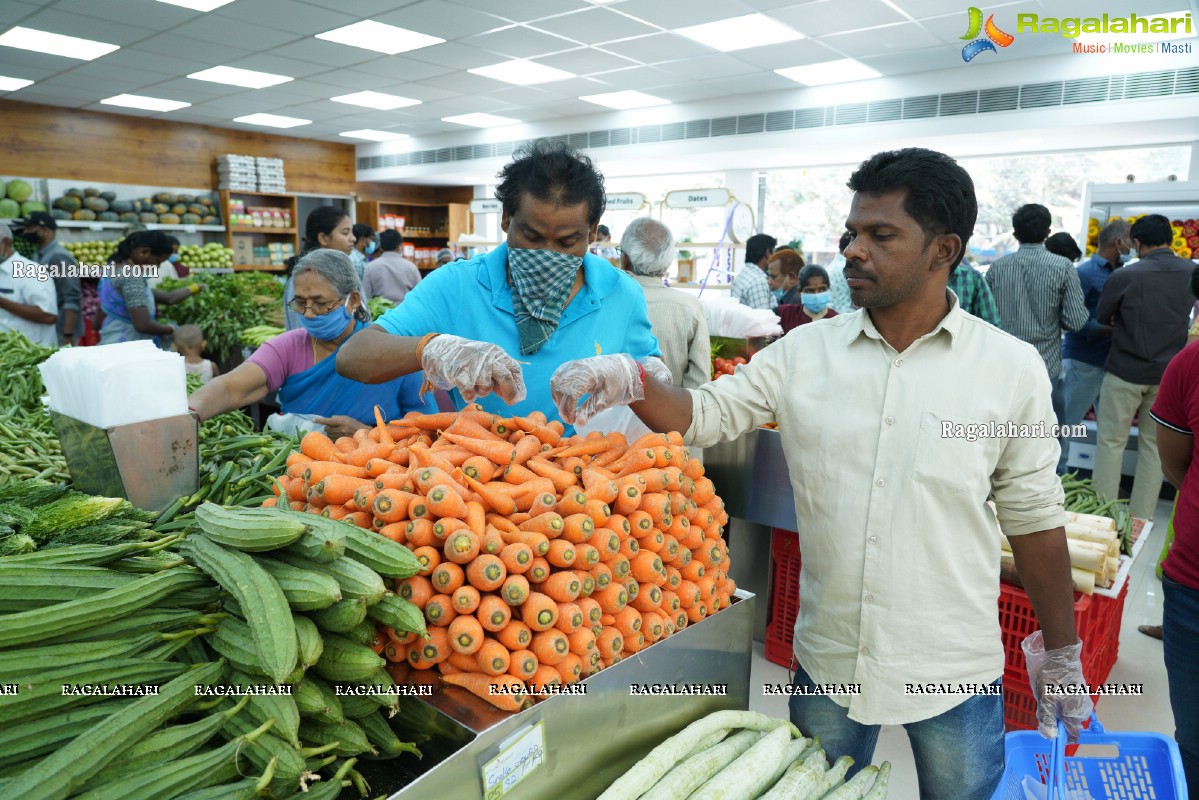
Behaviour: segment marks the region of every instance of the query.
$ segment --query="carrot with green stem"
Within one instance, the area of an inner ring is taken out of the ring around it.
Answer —
[[[464,584],[466,579],[465,572],[460,565],[449,561],[437,563],[430,572],[429,577],[436,591],[443,594],[451,595]],[[419,548],[419,550],[432,550],[439,556],[441,555],[432,548]]]
[[[482,645],[475,655],[481,670],[490,675],[502,675],[507,672],[510,665],[510,652],[494,638],[486,637]]]
[[[528,597],[520,607],[522,621],[535,632],[546,631],[553,627],[557,621],[558,613],[558,605],[552,598],[541,592],[530,592]]]
[[[562,538],[549,540],[549,547],[545,555],[545,557],[551,565],[561,568],[569,568],[573,566],[577,557],[577,553],[572,543]]]
[[[467,564],[479,554],[481,539],[468,529],[460,529],[447,536],[443,549],[446,559],[457,564]]]
[[[535,556],[531,548],[526,544],[515,542],[503,547],[499,554],[500,558],[509,574],[523,574],[529,569]]]
[[[544,582],[552,572],[550,564],[545,558],[538,556],[533,559],[528,570],[524,574],[531,583],[537,583]],[[548,548],[548,540],[546,543]]]
[[[372,480],[337,474],[329,474],[310,487],[310,492],[314,492],[323,498],[328,505],[343,505],[352,499],[359,489],[374,489],[374,484]]]
[[[448,485],[438,484],[431,487],[426,497],[428,508],[434,516],[441,518],[450,518],[465,519],[468,512],[466,501]]]
[[[363,478],[367,477],[365,469],[340,462],[314,461],[307,464],[301,476],[303,480],[311,486],[328,476],[336,474],[347,475],[358,478]]]
[[[481,596],[479,607],[475,613],[484,629],[493,633],[502,630],[511,620],[512,616],[511,607],[501,598],[492,594]]]
[[[429,599],[424,608],[425,618],[431,626],[442,628],[447,627],[458,614],[453,608],[451,596],[444,594],[437,594]]]
[[[455,610],[459,615],[468,614],[474,614],[481,602],[481,594],[475,587],[468,585],[461,585],[451,595],[452,604]]]
[[[509,576],[503,562],[497,555],[479,554],[466,565],[466,577],[470,584],[482,592],[494,591],[504,584],[505,579]]]
[[[473,478],[483,483],[491,481],[498,469],[495,464],[488,459],[482,456],[475,455],[461,463],[461,467],[463,474]]]
[[[508,544],[504,540],[500,531],[492,526],[488,526],[487,530],[482,539],[480,545],[480,554],[485,554],[498,556]]]
[[[533,634],[530,628],[521,621],[513,619],[500,631],[496,632],[496,639],[508,649],[513,652],[526,648],[531,644]]]
[[[528,680],[535,674],[539,664],[538,659],[532,651],[525,649],[519,649],[510,651],[510,664],[508,674],[522,680]]]
[[[460,615],[453,620],[448,627],[450,647],[456,652],[465,655],[473,655],[482,647],[485,639],[485,633],[477,618],[471,615]]]
[[[541,664],[553,666],[562,662],[570,653],[570,645],[569,641],[564,633],[554,628],[534,634],[532,643],[530,648]]]
[[[559,602],[559,608],[558,619],[555,624],[555,628],[569,636],[584,626],[586,618],[580,606],[573,602]]]

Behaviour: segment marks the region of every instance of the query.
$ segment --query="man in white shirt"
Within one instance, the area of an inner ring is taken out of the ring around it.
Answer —
[[[654,336],[658,339],[662,356],[673,377],[673,385],[685,388],[695,388],[711,380],[711,350],[706,318],[699,299],[683,291],[664,286],[663,277],[676,260],[675,243],[670,229],[662,223],[649,217],[640,217],[629,223],[622,235],[620,246],[622,268],[631,275],[643,289]]]
[[[422,278],[416,265],[401,255],[403,240],[399,231],[389,229],[382,232],[380,239],[381,254],[367,265],[362,284],[364,298],[368,301],[374,297],[384,297],[398,306],[410,292]]]
[[[755,234],[746,241],[746,262],[734,277],[730,288],[731,297],[744,305],[757,309],[772,309],[777,307],[777,301],[770,289],[766,268],[775,251],[777,238],[764,234]]]
[[[802,552],[801,601],[795,628],[796,688],[833,684],[860,686],[860,693],[791,696],[791,720],[807,735],[819,735],[830,758],[851,755],[857,769],[871,762],[880,724],[903,724],[913,747],[922,800],[989,800],[1005,767],[1003,701],[998,693],[1005,661],[996,610],[1000,548],[996,521],[1009,538],[1016,565],[1043,629],[1048,667],[1034,668],[1041,733],[1056,736],[1056,719],[1065,721],[1073,739],[1092,707],[1088,696],[1056,694],[1045,687],[1082,684],[1081,650],[1073,620],[1073,596],[1055,439],[1009,436],[1007,424],[1048,426],[1054,421],[1048,377],[1036,349],[962,311],[946,285],[974,228],[977,207],[970,175],[944,154],[913,148],[874,155],[848,180],[854,195],[846,226],[854,237],[845,250],[847,281],[859,311],[792,331],[730,376],[690,392],[660,383],[619,354],[564,364],[551,381],[564,421],[573,422],[615,402],[626,402],[653,431],[684,430],[687,443],[708,447],[777,419],[790,475]],[[977,423],[1004,425],[1004,433],[980,431]],[[596,377],[580,386],[573,385],[583,371]]]
[[[46,347],[56,347],[58,343],[55,326],[57,318],[57,300],[54,282],[47,277],[43,280],[33,276],[14,277],[14,269],[30,269],[36,276],[37,266],[15,258],[12,231],[6,223],[0,223],[0,332],[16,331],[23,334],[36,344]]]

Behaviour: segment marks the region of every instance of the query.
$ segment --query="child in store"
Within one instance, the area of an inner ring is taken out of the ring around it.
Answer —
[[[186,324],[176,328],[173,335],[173,349],[185,358],[185,371],[199,375],[202,383],[206,383],[219,374],[219,370],[212,361],[202,358],[201,354],[207,345],[202,331],[196,325]]]

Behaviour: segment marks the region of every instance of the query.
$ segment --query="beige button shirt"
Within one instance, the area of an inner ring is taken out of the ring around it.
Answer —
[[[1050,386],[1041,358],[1033,347],[961,310],[950,291],[952,308],[939,325],[900,354],[883,340],[866,312],[860,311],[802,326],[763,350],[734,374],[693,391],[693,419],[686,441],[704,447],[742,435],[767,421],[778,420],[794,496],[802,559],[800,606],[794,637],[795,655],[816,683],[861,684],[861,695],[832,695],[854,721],[869,724],[901,724],[931,718],[968,699],[963,695],[908,694],[905,683],[987,684],[1002,676],[1003,656],[997,612],[1000,544],[988,499],[993,500],[1002,532],[1016,536],[1064,525],[1063,492],[1055,471],[1059,445],[1052,437],[955,439],[944,435],[943,423],[1054,423]]]

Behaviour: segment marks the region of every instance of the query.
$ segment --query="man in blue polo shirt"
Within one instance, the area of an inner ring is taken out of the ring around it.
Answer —
[[[1083,328],[1076,332],[1066,331],[1063,343],[1064,408],[1063,423],[1067,425],[1080,424],[1090,407],[1097,404],[1105,370],[1105,365],[1111,345],[1111,327],[1098,322],[1095,315],[1099,300],[1109,276],[1130,256],[1129,223],[1124,220],[1115,220],[1105,225],[1099,233],[1097,250],[1091,257],[1078,265],[1077,271],[1089,317]],[[1063,448],[1059,462],[1059,472],[1066,471],[1069,449],[1068,442]]]
[[[635,280],[588,251],[606,203],[602,176],[589,159],[563,143],[536,140],[502,170],[496,195],[503,205],[501,227],[507,235],[506,243],[486,254],[440,267],[419,283],[400,304],[340,348],[336,363],[338,374],[366,383],[379,383],[423,369],[428,381],[449,391],[456,408],[476,401],[493,413],[524,416],[537,409],[551,419],[561,419],[550,393],[550,377],[562,363],[599,354],[628,353],[652,375],[666,371],[648,316],[644,294]]]

